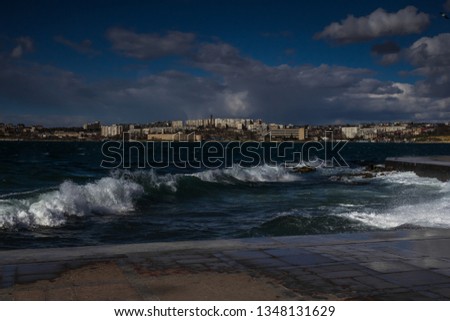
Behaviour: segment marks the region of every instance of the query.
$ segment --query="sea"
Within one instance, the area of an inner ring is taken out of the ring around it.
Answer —
[[[182,149],[176,148],[166,162],[158,162],[174,146],[155,145],[133,148],[123,142],[111,145],[101,142],[11,142],[1,141],[0,146],[0,249],[42,248],[134,243],[298,235],[349,233],[368,231],[434,228],[450,229],[450,182],[443,182],[434,178],[420,177],[414,173],[379,170],[365,176],[367,166],[382,164],[387,157],[408,156],[450,155],[450,144],[376,143],[348,143],[339,147],[334,159],[324,157],[320,144],[308,149],[318,152],[307,160],[296,157],[305,151],[303,143],[293,144],[273,155],[263,143],[257,144],[236,157],[222,161],[219,150],[240,150],[224,143],[216,143],[216,149],[209,147],[208,156],[215,156],[207,162],[201,159],[206,150],[198,149],[190,154],[190,142],[183,145],[186,155],[199,162],[183,162]],[[316,170],[302,174],[296,170],[306,164]],[[153,157],[145,159],[139,151]]]

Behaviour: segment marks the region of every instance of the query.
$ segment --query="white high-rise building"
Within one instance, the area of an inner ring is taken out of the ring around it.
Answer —
[[[341,130],[344,138],[349,139],[353,139],[357,136],[359,128],[359,127],[354,126],[352,127],[342,127]]]

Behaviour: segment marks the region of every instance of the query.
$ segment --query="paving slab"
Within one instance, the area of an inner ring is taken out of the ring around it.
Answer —
[[[448,300],[450,295],[450,229],[421,229],[324,235],[178,242],[110,245],[70,248],[9,250],[0,251],[0,300],[247,300]]]
[[[403,272],[407,271],[420,270],[421,268],[412,264],[411,260],[407,263],[400,261],[371,261],[373,262],[362,263],[362,265],[374,271],[382,273]]]
[[[448,277],[431,271],[423,270],[418,271],[412,271],[392,273],[384,274],[380,274],[379,277],[383,279],[392,283],[397,284],[401,286],[413,287],[419,285],[426,285],[439,284],[448,282]]]

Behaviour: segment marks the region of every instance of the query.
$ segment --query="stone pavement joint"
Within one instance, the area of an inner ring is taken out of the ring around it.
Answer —
[[[323,235],[242,239],[95,246],[91,247],[16,250],[0,251],[0,300],[446,300],[450,299],[450,230],[442,229],[411,230]]]

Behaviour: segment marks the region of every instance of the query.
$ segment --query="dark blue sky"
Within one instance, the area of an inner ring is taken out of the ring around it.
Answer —
[[[58,1],[16,1],[2,5],[0,16],[0,122],[41,123],[47,125],[76,125],[97,119],[105,123],[128,122],[143,123],[156,120],[207,117],[211,114],[217,117],[252,117],[273,121],[301,123],[337,123],[397,120],[426,121],[449,121],[450,114],[450,20],[443,19],[439,13],[450,9],[450,1],[328,1],[319,0],[311,3],[303,1],[107,1],[62,2]]]

